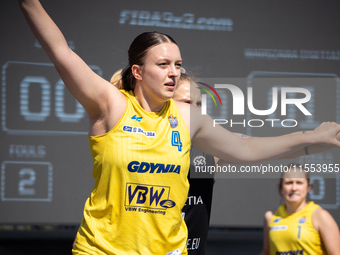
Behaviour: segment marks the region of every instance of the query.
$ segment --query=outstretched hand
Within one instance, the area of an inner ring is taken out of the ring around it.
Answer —
[[[319,143],[326,145],[334,145],[338,147],[340,147],[340,124],[338,124],[334,122],[324,122],[318,126],[313,132],[316,136],[316,142]]]

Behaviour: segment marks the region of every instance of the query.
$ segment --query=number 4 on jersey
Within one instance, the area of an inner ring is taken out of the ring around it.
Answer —
[[[178,148],[178,151],[182,151],[182,143],[180,137],[180,133],[177,131],[172,131],[172,136],[171,140],[172,146],[174,146]]]

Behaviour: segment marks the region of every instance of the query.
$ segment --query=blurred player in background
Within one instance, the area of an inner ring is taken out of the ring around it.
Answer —
[[[310,181],[308,173],[298,164],[289,164],[289,172],[283,173],[280,179],[279,188],[279,192],[284,202],[274,214],[271,210],[266,212],[264,218],[264,241],[263,248],[261,255],[301,254],[320,255],[325,254],[336,255],[340,255],[340,237],[339,228],[331,215],[326,211],[312,201],[307,202],[307,196],[312,187]]]

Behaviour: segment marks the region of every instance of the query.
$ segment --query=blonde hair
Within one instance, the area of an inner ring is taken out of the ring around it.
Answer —
[[[195,80],[195,78],[193,74],[187,71],[182,67],[179,69],[181,70],[181,74],[178,84],[178,86],[184,82],[186,81],[190,82],[192,81],[196,83]]]
[[[110,83],[117,87],[119,89],[123,89],[122,74],[122,70],[124,69],[120,69],[114,73],[111,78]]]

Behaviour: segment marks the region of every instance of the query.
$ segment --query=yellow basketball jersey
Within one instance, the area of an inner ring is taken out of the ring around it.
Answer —
[[[269,225],[270,254],[273,255],[282,255],[286,254],[297,255],[318,255],[325,254],[319,233],[314,227],[312,221],[312,215],[315,210],[320,207],[313,202],[309,202],[306,207],[296,213],[290,214],[287,213],[284,204],[279,207],[272,218]]]
[[[189,186],[187,178],[190,161],[189,157],[190,149],[190,136],[187,128],[173,100],[167,101],[160,112],[146,112],[136,100],[132,92],[122,91],[127,99],[127,108],[119,123],[110,131],[104,135],[89,137],[92,156],[94,164],[93,169],[93,175],[95,182],[92,192],[85,205],[83,220],[78,232],[76,246],[73,251],[75,255],[85,253],[92,254],[186,254],[186,248],[187,230],[181,214],[181,210],[186,201]]]

